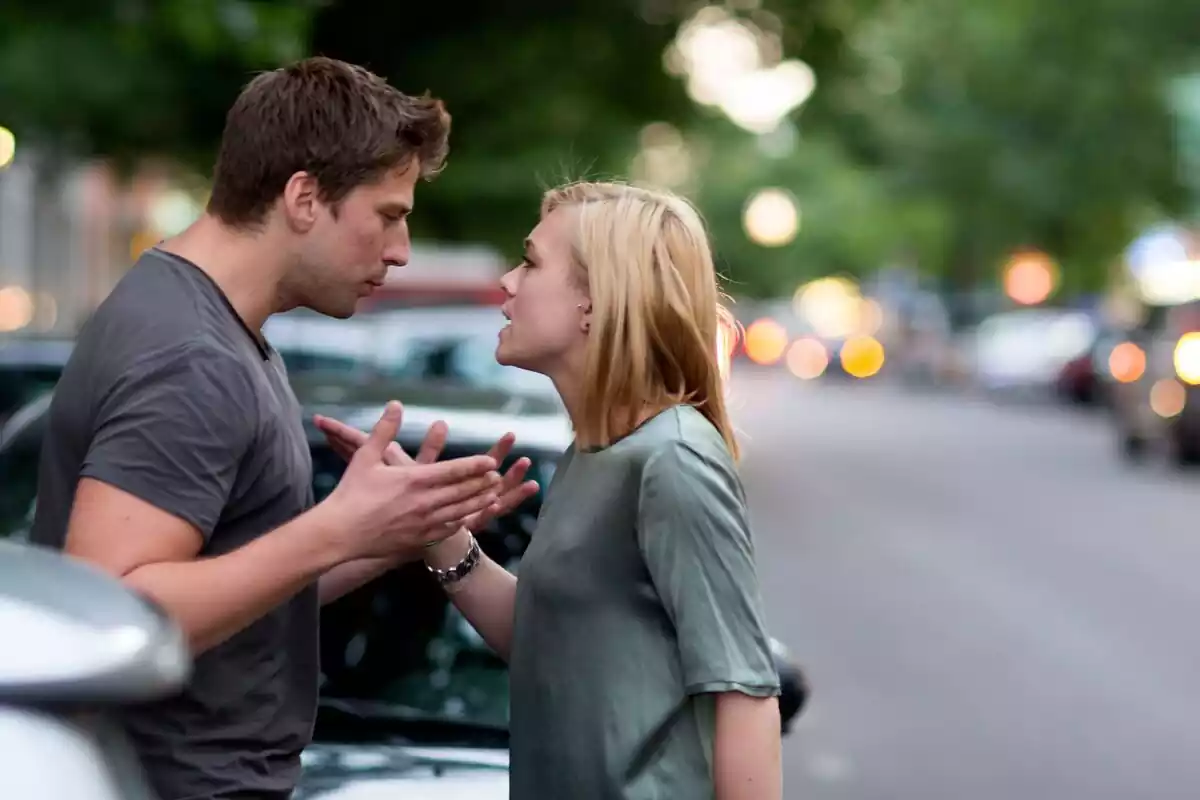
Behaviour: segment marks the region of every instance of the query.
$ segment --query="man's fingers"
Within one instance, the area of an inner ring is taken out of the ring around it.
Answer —
[[[462,525],[460,521],[457,520],[449,522],[432,525],[422,531],[421,542],[426,547],[432,546],[442,541],[451,536],[459,530]]]
[[[448,426],[443,421],[437,421],[429,428],[416,457],[416,463],[425,464],[431,464],[437,461],[446,443],[448,432]]]
[[[375,461],[381,461],[388,446],[394,442],[401,423],[403,410],[401,404],[397,401],[389,401],[380,419],[375,425],[367,439],[358,450]]]
[[[442,461],[427,465],[419,465],[413,469],[412,482],[417,488],[428,488],[443,487],[483,476],[496,469],[497,463],[489,456],[477,455]]]
[[[493,472],[447,485],[423,490],[418,501],[418,508],[428,514],[436,513],[439,508],[458,503],[469,498],[476,498],[487,495],[492,497],[491,502],[496,502],[499,496],[501,480],[499,476]]]
[[[486,509],[497,502],[497,495],[493,492],[488,493],[478,493],[459,501],[446,504],[440,504],[427,514],[426,521],[434,525],[450,523],[464,520]]]
[[[415,463],[412,459],[397,442],[393,442],[385,449],[383,459],[385,464],[392,466],[402,466],[411,465]]]

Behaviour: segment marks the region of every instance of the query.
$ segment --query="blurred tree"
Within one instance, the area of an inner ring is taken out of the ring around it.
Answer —
[[[848,39],[856,71],[845,70],[825,84],[824,111],[830,130],[844,132],[857,160],[873,165],[894,209],[913,203],[936,205],[948,221],[940,247],[926,253],[924,267],[963,285],[994,282],[1004,255],[1021,246],[1042,247],[1064,263],[1067,289],[1096,288],[1107,276],[1109,264],[1149,216],[1179,212],[1183,202],[1164,92],[1166,81],[1193,51],[1189,38],[1200,20],[1200,7],[1163,0],[1098,0],[1084,4],[1047,4],[1024,0],[965,4],[955,0],[883,4]]]
[[[161,154],[183,159],[206,172],[230,101],[254,71],[275,66],[304,54],[312,2],[267,2],[244,0],[64,0],[48,3],[31,0],[4,0],[0,14],[0,122],[46,146],[128,160]]]
[[[688,98],[662,68],[662,52],[674,34],[674,13],[669,7],[648,22],[636,2],[566,3],[555,0],[511,0],[500,5],[482,0],[441,4],[379,4],[346,0],[322,8],[313,26],[312,52],[360,63],[384,75],[406,92],[429,92],[445,100],[454,120],[448,169],[417,198],[421,210],[413,218],[415,234],[441,239],[476,239],[490,242],[515,256],[536,217],[541,189],[567,178],[626,175],[640,126],[653,119],[678,119],[692,112]]]
[[[712,223],[724,269],[747,294],[786,291],[801,277],[843,271],[864,273],[897,259],[913,259],[923,271],[965,284],[994,281],[999,262],[1013,247],[1041,246],[1063,262],[1069,288],[1093,287],[1144,218],[1177,212],[1183,203],[1163,85],[1196,52],[1188,37],[1200,21],[1200,6],[1168,0],[1100,0],[1072,5],[1016,0],[969,3],[952,0],[729,0],[724,4],[763,29],[779,31],[783,55],[802,58],[817,72],[817,91],[778,135],[761,138],[736,128],[716,112],[691,104],[681,80],[663,71],[663,52],[696,4],[686,0],[456,2],[443,5],[281,0],[61,0],[52,4],[7,0],[0,11],[0,123],[90,153],[130,157],[161,153],[182,157],[206,173],[230,101],[251,74],[312,51],[364,63],[409,92],[430,91],[446,100],[454,118],[450,169],[420,194],[415,234],[439,239],[488,241],[513,254],[535,217],[541,188],[567,177],[627,176],[645,124],[661,120],[679,127],[694,156],[688,187]],[[780,186],[794,193],[800,209],[800,233],[787,245],[769,248],[751,242],[741,224],[745,201],[762,186]]]
[[[321,9],[313,26],[312,51],[368,65],[408,92],[428,91],[446,100],[454,120],[449,169],[419,196],[420,212],[413,217],[415,234],[442,239],[482,239],[516,257],[525,231],[535,223],[541,189],[567,178],[629,177],[641,133],[650,122],[672,123],[711,156],[692,165],[703,176],[692,184],[693,194],[720,230],[717,245],[728,273],[747,291],[762,294],[789,283],[799,267],[831,261],[859,268],[880,251],[869,237],[835,237],[836,221],[815,239],[803,239],[793,248],[767,252],[747,240],[741,228],[741,207],[747,195],[777,170],[816,177],[836,171],[820,162],[838,150],[802,153],[796,163],[762,158],[753,136],[733,127],[716,112],[695,106],[680,79],[664,71],[664,55],[681,25],[701,4],[684,0],[609,0],[604,3],[518,0],[499,5],[483,1],[413,7],[344,0]],[[782,32],[782,40],[804,49],[804,57],[816,70],[836,70],[848,31],[859,19],[846,8],[871,9],[877,0],[770,0],[727,3],[764,29]],[[844,207],[853,192],[872,193],[867,176],[847,166],[846,189],[834,195]],[[820,218],[822,191],[814,186],[811,212]],[[858,249],[871,257],[846,256],[842,251]]]

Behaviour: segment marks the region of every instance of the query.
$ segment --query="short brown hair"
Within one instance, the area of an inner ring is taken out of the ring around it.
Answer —
[[[427,95],[418,97],[406,95],[363,67],[324,57],[314,57],[257,76],[246,86],[228,113],[214,172],[208,212],[230,226],[243,228],[259,226],[293,174],[303,170],[315,176],[322,201],[335,204],[355,187],[375,181],[394,168],[417,158],[421,176],[429,180],[442,169],[448,149],[450,118],[442,102]]]

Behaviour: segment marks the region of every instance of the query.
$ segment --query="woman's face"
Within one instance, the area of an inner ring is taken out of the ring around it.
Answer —
[[[555,209],[537,225],[526,240],[526,255],[521,264],[502,277],[501,285],[507,297],[502,309],[511,323],[500,332],[496,354],[499,363],[553,376],[582,363],[586,345],[590,303],[571,253],[571,228],[578,210],[568,206]]]

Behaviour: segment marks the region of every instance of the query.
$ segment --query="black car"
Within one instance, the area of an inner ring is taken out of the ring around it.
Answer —
[[[460,786],[480,800],[507,797],[508,688],[506,667],[446,598],[421,563],[406,565],[323,608],[321,622],[322,687],[314,744],[304,753],[305,773],[297,798],[314,798],[350,783],[380,782],[380,797],[449,798]],[[572,433],[558,404],[543,396],[434,384],[335,384],[312,372],[292,380],[305,409],[313,466],[314,492],[319,502],[335,487],[346,466],[311,422],[312,413],[323,413],[365,430],[376,422],[387,399],[398,396],[406,405],[399,443],[413,453],[433,420],[445,420],[450,430],[443,458],[484,452],[507,430],[516,433],[516,444],[508,462],[527,456],[533,464],[529,474],[545,488]],[[32,520],[38,458],[49,401],[48,394],[12,417],[0,453],[0,535],[23,536]],[[540,493],[478,535],[482,549],[498,562],[515,570],[531,537],[542,500]],[[782,644],[771,641],[783,686],[781,709],[785,734],[805,703],[809,692],[802,672]]]
[[[26,336],[14,336],[0,339],[0,425],[18,409],[54,386],[58,381],[74,347],[73,341],[67,339]]]

